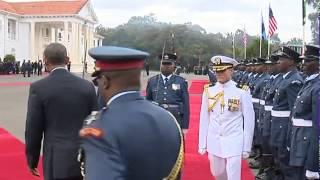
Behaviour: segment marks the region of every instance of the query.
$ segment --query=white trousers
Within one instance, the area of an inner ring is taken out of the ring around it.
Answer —
[[[241,180],[241,163],[242,157],[240,156],[236,156],[227,158],[223,158],[210,154],[208,154],[208,156],[210,163],[210,170],[212,174],[215,178],[217,180]]]

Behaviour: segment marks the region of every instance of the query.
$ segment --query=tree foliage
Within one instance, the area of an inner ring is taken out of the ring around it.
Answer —
[[[178,59],[182,65],[189,65],[193,66],[197,65],[201,62],[208,63],[213,55],[224,55],[232,57],[233,53],[232,44],[233,35],[235,36],[236,58],[240,60],[244,59],[244,45],[243,41],[244,31],[239,29],[232,33],[207,33],[205,29],[198,25],[189,22],[184,24],[175,24],[159,22],[153,14],[151,14],[144,16],[133,16],[127,23],[114,28],[108,28],[101,25],[96,28],[97,33],[105,37],[103,41],[103,45],[115,45],[134,48],[146,51],[150,53],[150,67],[154,69],[159,69],[159,61],[158,57],[161,53],[165,45],[165,52],[177,53]],[[259,56],[259,37],[255,36],[251,36],[247,34],[247,59],[254,57]],[[263,53],[265,57],[267,52],[266,48],[267,46],[265,41],[263,44]],[[281,43],[277,35],[273,39],[276,43]]]
[[[319,25],[317,19],[320,13],[320,0],[306,0],[307,4],[309,4],[312,8],[316,10],[316,12],[310,13],[308,16],[308,17],[311,22],[312,39],[313,43],[315,44],[319,44]]]
[[[7,63],[7,62],[10,63],[14,63],[15,61],[15,56],[10,54],[7,54],[4,58],[4,62]]]

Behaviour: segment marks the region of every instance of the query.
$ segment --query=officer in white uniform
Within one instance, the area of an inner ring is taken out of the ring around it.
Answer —
[[[200,116],[199,139],[199,153],[204,155],[207,151],[210,162],[210,167],[211,173],[215,176],[216,180],[241,180],[241,158],[248,158],[251,150],[254,130],[254,119],[255,117],[250,93],[236,87],[236,83],[231,80],[233,69],[238,63],[237,61],[231,58],[223,56],[215,56],[210,59],[214,64],[213,69],[215,70],[218,81],[215,86],[205,88],[202,98],[202,102]]]

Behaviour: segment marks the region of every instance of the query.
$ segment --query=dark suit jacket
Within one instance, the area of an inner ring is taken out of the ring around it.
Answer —
[[[77,160],[77,154],[80,144],[79,131],[83,124],[83,120],[94,110],[97,110],[97,101],[94,86],[89,82],[73,75],[64,69],[55,69],[48,77],[31,84],[29,94],[25,136],[26,144],[26,155],[29,168],[34,168],[38,166],[42,139],[44,135],[43,146],[43,152],[44,176],[46,180],[60,178],[64,178],[80,176],[80,166]]]

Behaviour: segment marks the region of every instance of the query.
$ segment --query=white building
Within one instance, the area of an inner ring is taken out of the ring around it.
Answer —
[[[58,42],[63,44],[67,47],[69,56],[71,61],[71,67],[72,71],[81,71],[82,69],[84,60],[88,62],[88,68],[93,64],[93,60],[85,52],[89,49],[96,46],[101,46],[104,38],[94,33],[94,25],[98,22],[97,17],[92,7],[90,0],[77,0],[45,1],[15,2],[7,2],[0,0],[0,56],[2,60],[6,54],[12,54],[15,56],[17,61],[29,60],[36,61],[43,58],[43,52],[46,46],[53,42]]]

